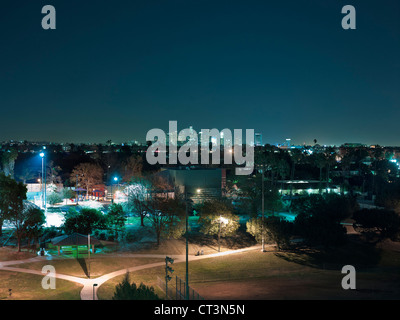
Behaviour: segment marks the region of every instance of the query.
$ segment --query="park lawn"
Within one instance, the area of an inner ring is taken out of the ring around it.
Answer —
[[[47,290],[43,289],[41,283],[43,276],[18,272],[0,270],[0,300],[80,300],[80,292],[82,289],[82,285],[71,282],[66,280],[56,279],[56,289],[49,289]],[[12,295],[9,297],[9,289],[12,289]]]
[[[396,252],[377,249],[350,244],[347,246],[336,249],[326,255],[320,253],[284,252],[272,252],[262,253],[258,251],[245,252],[224,256],[194,261],[189,262],[189,285],[202,296],[207,299],[247,299],[251,300],[260,299],[400,299],[400,276],[398,272],[400,265],[400,254]],[[157,277],[163,278],[165,274],[164,266],[132,272],[129,279],[137,284],[143,283],[154,288],[161,298],[165,296],[157,285]],[[341,267],[347,264],[354,264],[356,268],[357,290],[344,290],[340,284],[345,274],[341,274]],[[116,285],[122,280],[123,275],[110,280],[99,287],[98,295],[100,299],[111,299]],[[185,263],[176,263],[171,266],[175,270],[170,285],[174,285],[175,275],[185,280]]]
[[[256,251],[251,252],[237,253],[231,255],[205,259],[189,262],[189,282],[191,287],[196,291],[198,285],[202,284],[232,281],[243,280],[243,278],[256,278],[270,276],[272,273],[271,269],[275,270],[274,273],[300,272],[305,269],[304,267],[285,261],[274,256],[272,252],[262,254]],[[134,272],[130,274],[131,282],[138,284],[142,282],[149,286],[153,286],[157,293],[160,292],[157,283],[157,277],[165,278],[165,267],[155,267]],[[123,276],[118,276],[108,281],[98,288],[98,295],[100,299],[111,299],[116,286],[123,278]],[[171,284],[175,284],[175,274],[184,281],[186,267],[184,262],[172,264],[174,270],[173,277]],[[160,298],[164,296],[161,290]]]
[[[104,256],[90,258],[90,266],[88,259],[81,258],[79,259],[71,258],[57,259],[30,263],[20,264],[17,267],[35,270],[41,270],[44,265],[51,265],[55,267],[56,273],[78,277],[87,278],[88,272],[90,267],[90,273],[91,278],[98,277],[111,272],[151,263],[163,261],[163,259],[157,258],[134,258],[130,257]]]
[[[21,252],[17,252],[17,249],[14,247],[0,247],[0,261],[6,261],[21,260],[35,257],[37,254],[30,251],[22,250]]]

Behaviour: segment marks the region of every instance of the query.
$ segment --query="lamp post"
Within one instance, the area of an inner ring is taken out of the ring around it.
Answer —
[[[227,224],[229,220],[220,216],[218,220],[219,220],[219,224],[218,241],[218,252],[220,252],[220,243],[221,231],[221,227],[223,223],[226,224]]]
[[[119,179],[118,177],[114,177],[113,179],[116,184],[117,182],[117,191],[119,191]],[[112,196],[112,203],[114,203],[114,198],[113,187],[113,183],[112,186],[112,192],[111,190]]]
[[[97,300],[95,298],[95,287],[96,287],[99,285],[95,283],[93,285],[93,300]]]
[[[114,180],[117,184],[117,191],[119,191],[119,178],[118,177],[114,177]]]
[[[88,234],[88,278],[90,278],[90,234]]]
[[[185,209],[185,221],[186,227],[185,231],[186,245],[186,271],[185,292],[185,300],[189,300],[189,275],[188,256],[189,247],[188,249],[189,228],[188,226],[189,206],[189,200],[188,196],[189,192],[187,191],[187,187],[185,184],[184,189],[184,196],[186,208]],[[201,193],[201,189],[196,190],[198,194]]]
[[[265,244],[264,227],[264,195],[265,191],[264,190],[264,167],[263,165],[262,174],[262,247],[261,251],[264,252],[266,252],[265,248]]]
[[[79,200],[78,189],[77,191],[78,187],[78,174],[76,174],[76,185],[75,189],[76,201],[76,205],[78,205],[78,198]]]
[[[186,286],[185,290],[186,296],[186,300],[189,300],[189,277],[188,272],[189,274],[188,265],[188,222],[188,201],[187,192],[187,188],[185,185],[185,200],[186,208],[185,212],[186,228],[185,232],[186,244]]]
[[[46,180],[45,163],[45,154],[43,151],[39,154],[42,159],[42,180],[41,178],[42,186],[42,206],[45,210],[46,212]],[[43,186],[43,182],[44,184],[44,189]]]

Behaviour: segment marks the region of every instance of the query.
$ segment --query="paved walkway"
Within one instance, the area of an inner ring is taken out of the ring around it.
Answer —
[[[164,261],[161,262],[153,263],[127,268],[112,272],[96,278],[90,279],[77,277],[56,273],[55,277],[61,279],[81,284],[83,287],[80,293],[81,300],[97,300],[97,289],[105,282],[113,278],[126,273],[127,271],[132,272],[149,268],[152,268],[165,265]],[[34,274],[44,277],[45,276],[41,271],[15,267],[15,265],[42,261],[48,260],[49,261],[53,260],[53,257],[47,256],[43,257],[39,256],[33,258],[20,260],[8,261],[4,261],[0,262],[0,270],[19,272]],[[260,245],[236,250],[231,250],[212,254],[196,256],[189,255],[189,261],[194,261],[228,255],[252,250],[261,249]],[[162,254],[126,254],[124,255],[118,255],[118,257],[154,258],[164,258],[168,255],[174,259],[174,263],[186,262],[186,255]],[[63,258],[55,257],[55,259],[61,259]],[[107,255],[107,257],[112,257],[112,255]],[[93,284],[97,284],[96,288]]]

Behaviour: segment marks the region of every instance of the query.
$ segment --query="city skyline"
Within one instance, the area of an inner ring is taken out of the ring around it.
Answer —
[[[28,3],[21,8],[10,0],[5,2],[0,21],[0,34],[5,45],[0,54],[0,103],[2,110],[0,140],[51,141],[57,143],[104,143],[108,140],[120,143],[132,140],[145,141],[146,133],[153,128],[167,129],[168,121],[177,120],[181,129],[192,126],[199,131],[203,128],[253,129],[262,134],[264,143],[282,143],[289,137],[295,145],[312,144],[315,138],[320,145],[340,145],[347,142],[393,146],[400,145],[397,119],[400,113],[400,43],[399,2],[387,0],[378,6],[374,1],[352,1],[357,13],[357,30],[343,30],[341,9],[346,3],[335,1],[320,3],[316,1],[283,1],[279,3],[229,1],[203,1],[199,3],[183,1],[153,2],[114,2],[80,3],[79,7],[55,0],[51,3],[57,11],[57,30],[42,30],[41,25],[43,3]]]

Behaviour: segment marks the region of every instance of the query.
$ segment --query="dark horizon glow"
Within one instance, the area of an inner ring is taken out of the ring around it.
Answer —
[[[176,0],[160,1],[82,1],[77,4],[60,0],[42,1],[24,1],[22,5],[11,0],[2,2],[0,22],[2,45],[0,52],[0,103],[2,114],[0,121],[0,141],[17,140],[83,143],[127,142],[133,140],[144,142],[147,131],[158,127],[168,132],[168,120],[178,120],[178,131],[191,126],[198,132],[204,128],[252,129],[263,134],[263,143],[282,143],[290,137],[293,144],[313,144],[314,138],[322,145],[340,145],[346,142],[400,146],[399,118],[400,113],[400,4],[397,0],[374,1],[370,0],[334,1],[301,0],[268,1],[207,0],[199,1]],[[57,30],[41,29],[41,7],[52,4],[57,9]],[[341,7],[352,4],[357,9],[357,30],[341,29]]]

